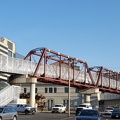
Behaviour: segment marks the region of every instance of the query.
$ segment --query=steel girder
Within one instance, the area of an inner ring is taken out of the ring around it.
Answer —
[[[120,73],[113,71],[103,67],[104,66],[100,66],[90,67],[89,69],[87,62],[67,55],[56,52],[47,48],[38,48],[31,50],[26,56],[24,59],[25,60],[29,60],[37,63],[37,65],[34,71],[33,75],[29,75],[29,77],[37,77],[38,81],[55,83],[56,84],[68,85],[68,81],[70,80],[70,85],[74,87],[91,88],[99,88],[100,90],[105,92],[120,93],[119,83],[120,81]],[[49,72],[51,75],[51,77],[50,78],[47,74],[48,70],[47,71],[49,65],[50,67]],[[82,80],[82,82],[78,81],[78,79],[80,76],[80,75],[82,76],[81,79],[85,78]],[[41,71],[41,65],[42,67],[42,74],[38,73]],[[113,88],[112,85],[114,83],[115,81],[115,84]],[[64,78],[66,78],[66,74],[68,75],[67,79]],[[52,77],[52,74],[54,74],[54,77]],[[69,71],[69,70],[71,70],[70,74]],[[56,64],[57,68],[55,66]],[[106,87],[105,85],[106,82]],[[112,84],[111,82],[112,80]]]

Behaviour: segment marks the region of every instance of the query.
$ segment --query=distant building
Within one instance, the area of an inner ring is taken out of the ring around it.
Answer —
[[[16,47],[15,43],[4,37],[3,37],[1,38],[0,39],[0,54],[4,55],[5,56],[15,57]],[[2,74],[1,72],[0,76],[0,80],[7,80],[7,79],[9,75],[7,74]]]
[[[10,40],[4,37],[0,38],[0,54],[1,54],[5,56],[9,56],[15,58],[25,59],[23,58],[26,56],[21,55],[21,54],[16,52],[16,44]]]
[[[10,40],[4,37],[1,37],[0,40],[0,54],[1,54],[7,57],[8,56],[15,58],[25,59],[24,58],[24,56],[16,52],[16,44]],[[7,80],[9,75],[4,73],[0,73],[0,80],[4,80],[3,81]]]
[[[16,50],[16,46],[15,43],[6,38],[2,37],[1,39],[0,37],[0,54],[4,55],[5,56],[15,57]]]

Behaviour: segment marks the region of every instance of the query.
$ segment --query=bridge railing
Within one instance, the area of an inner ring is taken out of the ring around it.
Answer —
[[[74,77],[74,81],[79,83],[83,83],[85,82],[85,78],[86,80],[86,83],[91,85],[92,83],[92,82],[88,73],[86,73],[86,77],[85,76],[85,75],[84,71],[78,70],[74,70],[74,75],[73,74],[73,69],[70,68],[69,71],[70,69],[70,73],[68,76],[68,68],[64,66],[62,66],[61,69],[61,79],[66,80],[70,79],[71,80],[73,79],[73,75]],[[107,77],[101,76],[100,80],[98,84],[99,86],[108,87],[113,88],[111,89],[116,89],[120,90],[120,81],[119,81],[112,79],[111,79]],[[60,69],[58,65],[47,65],[46,63],[46,71],[45,69],[46,73],[45,76],[47,77],[54,78],[58,78],[60,75],[59,71],[60,72],[59,68]],[[37,75],[41,76],[40,75],[44,74],[44,67],[43,65],[41,66],[40,67],[37,74]],[[97,80],[98,76],[97,74],[92,74],[93,79],[96,85],[98,78]]]
[[[13,86],[8,86],[0,91],[0,106],[5,106],[6,105],[13,100],[15,100],[19,98],[20,92],[20,87],[18,86],[11,85]]]
[[[13,58],[8,56],[8,57],[1,55],[0,56],[0,71],[5,72],[11,73],[26,74],[33,74],[34,71],[36,67],[37,63],[28,61],[29,60],[24,60],[16,58]]]
[[[89,73],[86,73],[88,72],[82,70],[78,67],[75,69],[73,70],[70,66],[69,69],[69,75],[68,72],[68,65],[61,65],[61,69],[59,65],[55,64],[46,64],[46,67],[44,67],[44,64],[41,64],[40,67],[39,67],[36,75],[38,76],[45,75],[45,77],[56,78],[62,77],[61,78],[61,79],[66,80],[71,79],[69,80],[73,80],[78,83],[84,83],[86,81],[87,84],[93,84],[90,77]],[[36,62],[32,62],[28,60],[24,60],[16,58],[6,57],[2,55],[0,55],[0,71],[12,73],[24,74],[28,74],[33,75],[37,66],[37,64]],[[107,77],[101,76],[98,85],[100,86],[107,87],[120,90],[120,81],[114,80],[116,79],[111,79]],[[98,79],[97,80],[98,76],[97,74],[92,74],[93,79],[95,84],[96,84]],[[74,75],[73,73],[74,70]],[[45,70],[45,74],[44,72]]]

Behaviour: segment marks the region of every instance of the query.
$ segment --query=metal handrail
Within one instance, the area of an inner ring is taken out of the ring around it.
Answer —
[[[11,85],[13,86],[8,86],[2,90],[0,92],[0,106],[5,106],[6,105],[13,100],[18,99],[20,94],[20,87],[18,86]]]

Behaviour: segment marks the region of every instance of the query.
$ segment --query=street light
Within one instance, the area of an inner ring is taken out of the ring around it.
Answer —
[[[70,117],[70,61],[68,61],[68,117]]]

